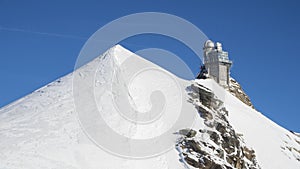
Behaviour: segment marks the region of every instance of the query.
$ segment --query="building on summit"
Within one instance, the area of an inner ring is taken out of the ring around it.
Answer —
[[[204,66],[201,66],[201,71],[198,76],[197,78],[205,77],[203,75],[203,73],[200,77],[201,72],[203,72],[207,73],[207,76],[213,79],[222,86],[225,87],[229,87],[230,69],[232,65],[232,61],[229,60],[228,56],[228,52],[222,50],[222,44],[218,42],[215,43],[210,40],[207,41],[206,41],[203,48],[204,54]]]

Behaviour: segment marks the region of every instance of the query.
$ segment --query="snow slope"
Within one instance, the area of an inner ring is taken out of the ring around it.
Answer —
[[[73,169],[77,168],[88,169],[98,168],[113,169],[121,168],[128,169],[135,169],[145,168],[153,169],[176,168],[185,168],[183,164],[179,161],[179,155],[174,145],[171,150],[161,155],[155,156],[151,158],[139,159],[122,158],[103,150],[87,137],[78,120],[78,115],[75,110],[73,93],[72,89],[73,75],[87,81],[91,76],[96,78],[93,85],[95,92],[95,100],[105,122],[109,126],[116,132],[130,138],[138,138],[145,139],[157,136],[171,127],[173,122],[178,118],[180,112],[174,109],[180,104],[184,104],[185,110],[190,112],[196,116],[197,112],[192,105],[187,102],[183,103],[178,99],[182,93],[178,92],[180,85],[183,89],[191,83],[178,78],[179,84],[175,84],[166,77],[166,74],[172,76],[172,78],[177,78],[169,73],[162,74],[158,71],[165,71],[156,65],[137,56],[122,47],[118,45],[79,69],[75,72],[59,79],[23,98],[5,107],[0,110],[0,169],[48,169]],[[159,89],[164,92],[167,105],[165,108],[166,115],[162,115],[156,123],[150,123],[145,129],[144,125],[132,123],[122,119],[115,109],[113,104],[112,95],[117,96],[119,101],[126,100],[128,96],[132,97],[131,101],[136,105],[136,109],[142,112],[147,112],[151,106],[149,104],[154,103],[148,101],[152,91]],[[126,79],[128,73],[132,73],[128,69],[139,66],[152,67],[154,72],[146,74],[147,80],[143,81],[138,75],[129,87],[123,86],[131,79]],[[79,86],[81,93],[85,93],[90,86],[86,86]],[[130,63],[120,67],[122,62],[131,57]],[[91,106],[88,100],[81,105],[87,108]],[[113,73],[117,72],[116,79],[113,79]],[[201,125],[201,118],[197,122]],[[115,140],[110,140],[112,145]],[[105,135],[101,138],[106,139]],[[77,106],[81,106],[79,102]]]
[[[189,97],[185,89],[194,83],[201,84],[214,91],[217,97],[224,102],[224,105],[229,112],[229,122],[237,132],[242,134],[246,144],[255,150],[259,165],[264,169],[274,169],[279,168],[300,169],[300,153],[295,150],[300,150],[300,138],[279,126],[265,117],[261,114],[243,103],[210,79],[204,80],[188,81],[180,79],[156,65],[144,59],[117,45],[78,70],[53,82],[25,97],[20,99],[15,102],[0,109],[0,169],[48,169],[92,169],[96,168],[111,169],[142,169],[193,168],[184,162],[180,152],[175,146],[177,137],[170,136],[174,144],[169,151],[152,157],[140,159],[127,158],[116,156],[116,153],[127,153],[147,155],[142,153],[158,149],[161,140],[155,140],[149,143],[152,147],[144,147],[144,151],[136,151],[134,144],[124,152],[115,144],[107,150],[98,146],[95,142],[99,141],[111,141],[112,144],[120,142],[109,138],[111,131],[130,139],[124,139],[125,145],[133,144],[135,139],[148,139],[161,136],[165,132],[170,135],[183,128],[193,128],[198,130],[205,128],[203,119],[198,116],[198,112],[188,100]],[[142,116],[134,117],[134,120],[139,119],[146,123],[135,123],[129,120],[124,120],[116,107],[140,112]],[[78,106],[94,112],[99,111],[103,120],[99,120],[87,129],[82,126],[88,125],[78,119],[90,117],[86,119],[98,119],[99,114],[78,114]],[[152,110],[153,107],[163,108],[164,112],[156,121],[150,123],[151,117],[142,115],[143,113],[156,112]],[[174,127],[174,123],[183,116],[178,108],[183,106],[183,111],[188,113],[183,117],[189,119],[193,116],[193,120]],[[79,102],[78,97],[91,99],[87,96],[93,90],[94,97],[92,101]],[[137,69],[142,67],[151,68],[151,71],[139,72],[132,71],[133,67]],[[78,81],[91,82],[91,84],[84,83],[73,86],[73,75]],[[104,124],[110,127],[110,133],[96,127]],[[99,137],[93,139],[87,136],[88,129]],[[159,93],[153,94],[157,90],[162,91],[164,95],[162,100]],[[97,135],[98,131],[106,132],[107,134]],[[159,106],[161,101],[166,103],[164,107]],[[73,87],[81,93],[73,93]],[[135,79],[129,78],[134,72]],[[133,107],[125,107],[129,102]],[[115,153],[108,152],[115,149]],[[190,114],[195,115],[187,118]],[[114,105],[117,101],[118,105]]]
[[[242,134],[244,139],[248,146],[252,147],[256,152],[258,162],[263,169],[282,168],[296,169],[300,168],[300,152],[296,152],[300,150],[299,139],[294,134],[287,130],[281,127],[266,117],[249,106],[243,103],[238,99],[226,91],[212,80],[196,80],[196,82],[205,86],[214,91],[218,98],[224,101],[224,105],[229,113],[229,122],[237,132]]]

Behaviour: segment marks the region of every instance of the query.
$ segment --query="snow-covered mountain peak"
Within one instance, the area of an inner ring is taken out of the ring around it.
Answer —
[[[246,168],[280,169],[284,168],[293,169],[300,169],[300,138],[279,126],[249,106],[249,101],[238,87],[235,93],[241,94],[239,99],[219,85],[212,79],[188,81],[179,78],[155,64],[139,56],[117,44],[102,55],[71,73],[35,91],[31,94],[5,107],[0,109],[0,168],[19,169],[48,169],[94,169],[98,168],[113,169],[165,169],[169,168],[176,169],[213,168],[217,169]],[[131,157],[144,157],[139,159]]]
[[[136,54],[135,54],[122,46],[118,44],[108,50],[108,53],[115,58],[117,63],[120,65],[129,57],[132,56],[136,56]]]

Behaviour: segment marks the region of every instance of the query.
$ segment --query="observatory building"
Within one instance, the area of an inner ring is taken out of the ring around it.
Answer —
[[[218,42],[215,43],[210,40],[209,40],[205,42],[203,50],[204,52],[204,63],[206,70],[207,68],[208,76],[213,79],[222,86],[224,87],[228,87],[229,83],[230,71],[230,69],[232,65],[232,61],[229,60],[228,56],[228,52],[222,50],[222,44]]]

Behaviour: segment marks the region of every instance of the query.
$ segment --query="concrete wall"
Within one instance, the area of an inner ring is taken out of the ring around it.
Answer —
[[[223,64],[219,64],[219,84],[224,86],[228,85],[228,68],[227,66]]]
[[[232,63],[228,58],[228,53],[224,51],[222,51],[222,48],[218,49],[210,47],[205,47],[204,45],[204,63],[208,71],[208,75],[218,83],[221,85],[225,87],[228,87],[229,83],[229,78],[230,68]]]

